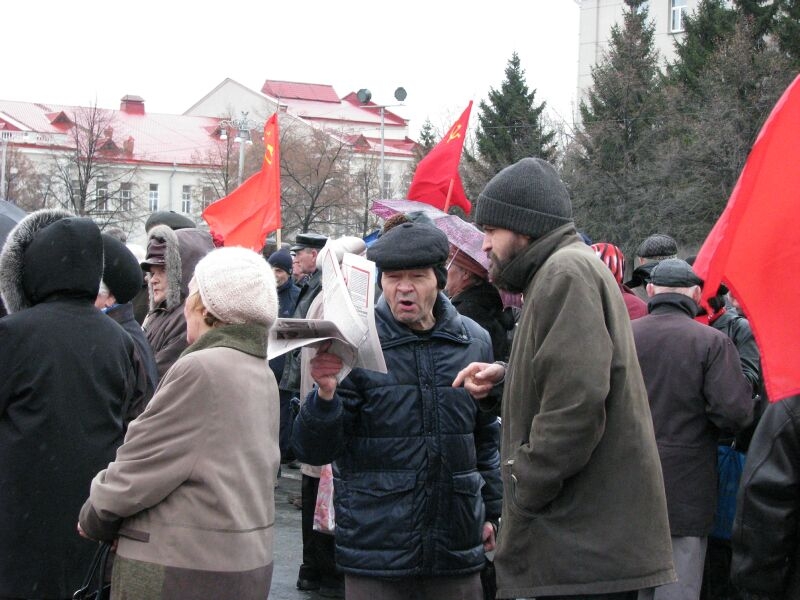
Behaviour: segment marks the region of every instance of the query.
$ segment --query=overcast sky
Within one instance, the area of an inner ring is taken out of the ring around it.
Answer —
[[[145,98],[148,113],[182,113],[227,77],[258,91],[266,79],[331,84],[340,97],[364,87],[371,90],[374,103],[392,104],[394,89],[401,85],[408,93],[403,106],[391,109],[409,120],[413,138],[427,117],[443,133],[473,99],[472,126],[477,122],[477,104],[493,88],[499,88],[512,51],[519,54],[529,88],[537,90],[536,100],[547,101],[552,119],[571,121],[577,78],[579,7],[575,0],[495,0],[476,3],[448,0],[409,0],[394,3],[372,0],[274,2],[235,0],[210,4],[170,0],[140,0],[132,3],[105,0],[19,1],[4,2],[1,10],[3,65],[0,81],[0,99],[117,108],[121,97],[131,93]]]

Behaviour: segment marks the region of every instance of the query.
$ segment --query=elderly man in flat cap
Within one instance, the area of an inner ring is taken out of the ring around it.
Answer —
[[[494,532],[501,505],[497,418],[479,410],[466,390],[450,385],[461,367],[474,360],[492,361],[491,342],[487,332],[470,319],[459,314],[443,293],[449,247],[446,235],[431,224],[403,223],[381,236],[368,251],[367,257],[376,263],[383,294],[375,308],[376,323],[388,370],[386,374],[356,368],[338,385],[336,376],[343,362],[323,346],[311,362],[311,375],[317,385],[304,402],[294,426],[293,443],[298,458],[313,465],[334,462],[337,566],[345,573],[345,597],[351,600],[422,598],[481,600],[480,572],[484,564],[484,552],[494,548]]]
[[[742,372],[738,353],[731,339],[721,331],[695,321],[702,283],[685,260],[673,258],[659,261],[651,271],[646,289],[649,297],[648,315],[633,322],[632,328],[638,357],[647,390],[664,477],[674,562],[679,582],[656,589],[653,597],[658,600],[695,600],[699,598],[708,536],[713,529],[717,495],[717,443],[721,432],[734,434],[751,423],[753,411],[752,388]]]

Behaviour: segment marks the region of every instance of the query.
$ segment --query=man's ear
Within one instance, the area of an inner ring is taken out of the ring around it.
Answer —
[[[692,298],[699,306],[700,304],[700,298],[701,300],[702,291],[700,287],[696,285],[692,287]]]
[[[646,286],[646,292],[648,297],[652,297],[655,295],[655,291],[654,287],[652,283],[648,283]]]

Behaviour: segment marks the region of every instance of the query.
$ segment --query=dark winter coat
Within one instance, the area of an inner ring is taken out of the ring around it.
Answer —
[[[301,289],[296,285],[290,276],[285,283],[277,288],[279,305],[278,318],[289,318],[293,315],[297,303],[297,299]],[[269,365],[278,381],[282,376],[287,356],[283,354],[269,361]]]
[[[69,598],[80,585],[97,545],[76,535],[76,518],[93,476],[110,462],[123,437],[123,409],[131,400],[133,343],[127,333],[93,306],[102,270],[102,245],[99,229],[79,256],[60,256],[57,244],[47,265],[26,263],[26,271],[58,270],[40,282],[35,301],[20,285],[24,252],[35,233],[56,221],[63,212],[46,210],[31,214],[9,238],[0,262],[0,288],[12,314],[0,319],[0,598]],[[91,272],[91,281],[81,282]]]
[[[134,343],[135,350],[134,354],[135,368],[138,374],[137,379],[137,387],[134,398],[130,406],[126,409],[125,418],[126,424],[138,416],[152,397],[158,384],[159,376],[154,354],[151,347],[134,315],[134,307],[132,303],[127,303],[114,306],[104,313],[119,324],[128,334]]]
[[[292,316],[295,318],[306,318],[310,305],[322,289],[322,273],[321,269],[317,269],[314,273],[308,276],[300,287],[294,312]],[[279,388],[297,394],[300,388],[300,351],[296,350],[287,355],[285,364],[282,375],[279,381]]]
[[[499,292],[495,286],[487,281],[481,282],[462,291],[451,298],[452,303],[459,313],[470,318],[476,322],[489,333],[492,343],[494,360],[507,361],[509,348],[509,331],[514,325],[514,320],[510,313],[505,312]]]
[[[672,535],[704,537],[712,531],[717,500],[717,443],[721,430],[735,433],[749,424],[752,418],[753,406],[750,387],[741,371],[738,354],[732,342],[726,335],[693,319],[698,307],[691,298],[677,293],[663,293],[652,297],[648,303],[649,315],[632,322],[637,353],[647,389],[663,472]]]
[[[800,480],[800,396],[794,396],[768,405],[757,427],[750,445],[738,495],[736,516],[733,529],[731,575],[734,584],[750,592],[768,595],[776,600],[794,600],[800,597]]]
[[[726,309],[710,323],[714,328],[727,335],[733,342],[739,354],[741,369],[751,386],[753,394],[758,393],[761,386],[760,365],[760,352],[757,345],[748,320],[730,309]]]
[[[477,405],[464,389],[451,387],[457,372],[472,361],[487,361],[491,355],[489,335],[468,318],[461,317],[442,293],[434,306],[436,325],[428,335],[418,334],[396,321],[383,297],[376,306],[377,328],[389,373],[385,374],[356,368],[341,383],[332,402],[320,401],[312,391],[296,419],[292,439],[298,459],[317,466],[334,461],[337,565],[346,573],[375,577],[453,576],[477,572],[483,567],[482,531],[485,520],[498,518],[501,505],[497,418],[479,411]]]
[[[613,275],[577,234],[573,225],[565,225],[535,241],[502,270],[497,284],[514,291],[524,291],[524,304],[514,337],[502,401],[503,513],[495,558],[499,598],[609,593],[653,587],[674,581],[664,487],[645,390],[634,347],[630,319]]]
[[[186,325],[183,313],[183,305],[188,294],[188,285],[192,277],[196,263],[214,248],[211,236],[207,232],[196,229],[183,229],[174,231],[163,224],[150,229],[149,238],[158,237],[166,240],[166,262],[164,266],[168,283],[168,291],[165,300],[156,306],[153,302],[151,292],[151,309],[144,322],[143,327],[146,337],[152,348],[156,359],[159,377],[163,376],[188,345],[186,338]]]

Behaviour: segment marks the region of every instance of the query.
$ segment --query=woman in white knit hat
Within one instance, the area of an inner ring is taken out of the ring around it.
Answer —
[[[131,424],[114,462],[93,479],[90,495],[79,515],[82,534],[97,540],[119,540],[113,569],[111,598],[163,599],[210,598],[265,599],[269,593],[273,564],[274,487],[280,456],[278,444],[279,408],[277,384],[266,360],[267,333],[277,316],[276,284],[270,267],[260,255],[240,247],[214,249],[197,264],[184,307],[189,346],[162,379],[146,410]]]

